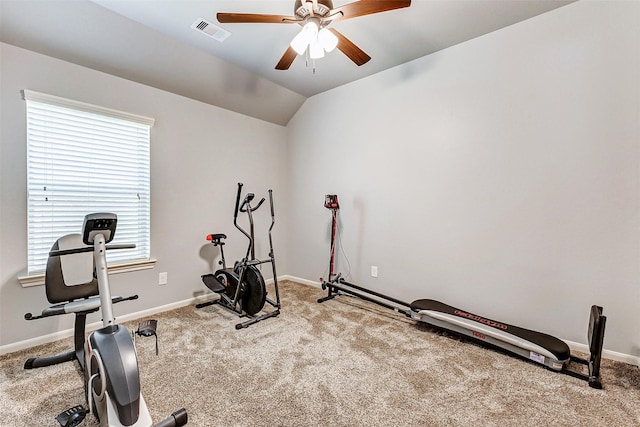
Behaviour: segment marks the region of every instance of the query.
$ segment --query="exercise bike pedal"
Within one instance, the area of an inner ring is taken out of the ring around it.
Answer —
[[[138,335],[147,337],[151,336],[156,335],[157,325],[157,320],[153,319],[149,319],[151,320],[146,320],[139,323],[136,333]]]
[[[79,425],[83,421],[85,417],[88,412],[82,405],[77,405],[63,412],[56,417],[56,419],[62,427],[74,427]]]
[[[214,274],[206,274],[201,276],[204,283],[212,292],[217,293],[222,293],[226,291],[226,286],[216,278]]]
[[[158,344],[158,339],[156,331],[157,329],[157,320],[153,319],[149,319],[139,323],[138,328],[134,333],[134,335],[140,335],[138,336],[146,337],[155,336],[156,342],[156,355],[160,354],[159,353]]]

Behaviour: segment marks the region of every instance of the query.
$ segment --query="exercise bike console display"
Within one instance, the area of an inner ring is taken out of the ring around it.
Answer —
[[[117,215],[110,213],[95,213],[93,214],[89,214],[85,216],[82,231],[83,229],[83,242],[87,245],[93,245],[96,235],[100,234],[104,235],[105,243],[110,243],[115,236],[117,221]]]

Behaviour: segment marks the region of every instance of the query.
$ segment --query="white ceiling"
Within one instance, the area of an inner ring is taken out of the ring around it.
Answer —
[[[293,15],[294,0],[29,0],[0,0],[0,39],[4,42],[179,94],[278,124],[285,125],[308,97],[524,20],[570,3],[575,0],[413,0],[410,7],[336,22],[332,25],[373,58],[359,68],[337,49],[315,63],[315,73],[299,56],[288,71],[275,70],[275,65],[300,27],[294,24],[218,24],[216,12],[227,12]],[[191,25],[201,17],[232,33],[223,43],[191,29]],[[356,0],[334,0],[334,8]]]

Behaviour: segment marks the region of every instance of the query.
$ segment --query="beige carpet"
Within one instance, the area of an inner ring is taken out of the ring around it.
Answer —
[[[605,360],[602,367],[603,390],[591,389],[585,382],[455,338],[436,333],[426,325],[416,323],[389,310],[344,296],[322,304],[315,303],[323,293],[320,289],[287,282],[280,285],[284,308],[281,315],[239,331],[234,329],[237,317],[215,305],[199,310],[187,307],[154,316],[159,322],[160,355],[156,356],[153,338],[137,340],[143,392],[156,422],[183,406],[187,409],[191,426],[381,426],[404,425],[445,426],[640,426],[640,373],[637,367]],[[83,402],[83,384],[77,365],[72,363],[26,371],[22,367],[26,357],[60,352],[73,346],[69,339],[0,357],[0,426],[56,426],[55,416],[63,410]],[[82,425],[95,427],[96,421],[89,415]]]

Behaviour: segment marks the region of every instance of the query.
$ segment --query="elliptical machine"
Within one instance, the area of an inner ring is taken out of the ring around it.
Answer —
[[[265,200],[263,197],[255,206],[250,205],[255,197],[254,193],[248,193],[240,204],[243,184],[238,182],[238,186],[234,214],[234,226],[246,236],[249,241],[245,257],[235,262],[233,268],[227,267],[223,248],[226,235],[221,233],[207,235],[207,240],[220,249],[221,259],[218,264],[223,267],[212,274],[206,274],[201,276],[203,283],[213,292],[219,295],[219,299],[195,305],[197,309],[215,304],[219,304],[224,308],[242,317],[250,317],[250,320],[236,324],[235,329],[241,329],[263,320],[280,315],[281,306],[271,233],[275,223],[272,189],[268,189],[271,214],[271,224],[268,230],[269,242],[269,258],[264,260],[256,259],[255,254],[253,213],[258,210]],[[275,301],[268,298],[265,281],[258,266],[269,262],[272,266],[275,297]],[[249,221],[249,233],[237,223],[238,212],[246,213]],[[255,317],[263,308],[266,302],[276,309]]]
[[[132,248],[136,245],[106,245],[114,238],[118,216],[108,213],[96,213],[85,216],[81,235],[73,234],[62,237],[55,242],[49,255],[45,279],[47,298],[52,303],[67,302],[46,308],[39,317],[27,312],[25,319],[29,320],[69,313],[76,313],[74,338],[75,350],[61,355],[42,358],[30,358],[25,364],[25,369],[32,369],[77,359],[84,372],[86,400],[90,411],[98,418],[101,427],[148,427],[153,425],[149,411],[140,391],[140,382],[136,351],[130,332],[124,326],[116,324],[111,304],[127,300],[137,299],[137,295],[125,298],[110,295],[106,257],[106,250]],[[78,426],[88,411],[79,405],[60,414],[57,419],[63,427]],[[84,341],[84,333],[86,325],[86,314],[100,310],[103,318],[103,327],[93,332]],[[177,427],[185,425],[188,419],[186,411],[183,407],[166,419],[155,425],[155,427]]]

